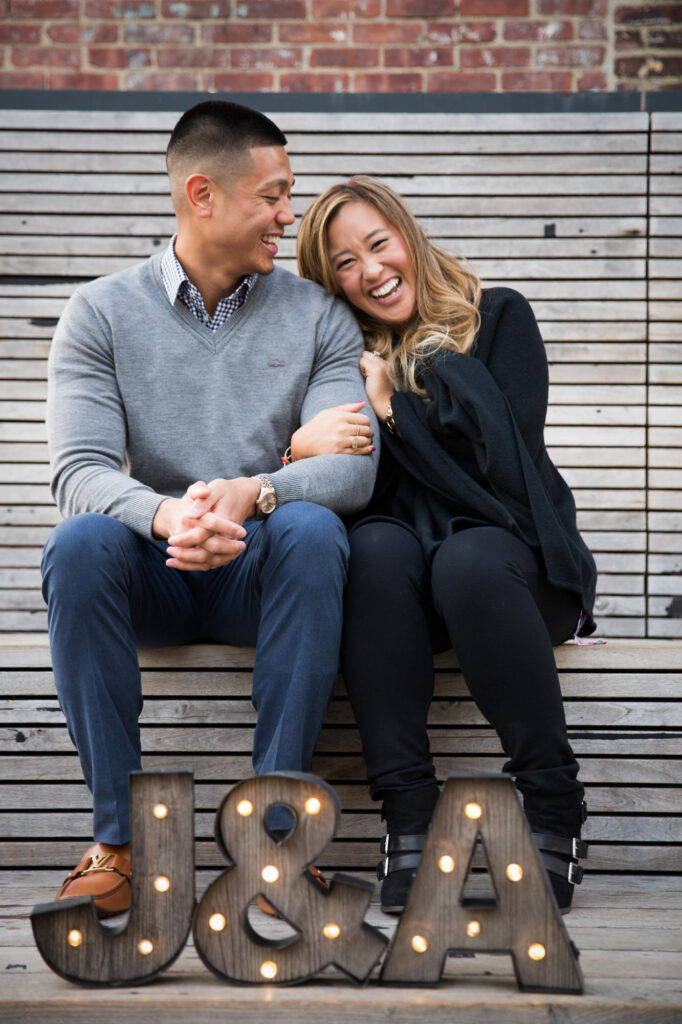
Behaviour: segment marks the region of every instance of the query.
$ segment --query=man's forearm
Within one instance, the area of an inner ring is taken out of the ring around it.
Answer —
[[[302,500],[320,504],[341,515],[359,511],[367,505],[373,490],[379,454],[378,450],[371,456],[340,455],[336,454],[314,456],[291,464],[276,472],[267,474],[276,491],[278,505],[297,500]]]

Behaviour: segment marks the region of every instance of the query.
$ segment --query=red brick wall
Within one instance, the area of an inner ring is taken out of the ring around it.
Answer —
[[[682,88],[682,0],[646,4],[638,0],[0,0],[0,88],[342,92],[458,92],[559,91]]]

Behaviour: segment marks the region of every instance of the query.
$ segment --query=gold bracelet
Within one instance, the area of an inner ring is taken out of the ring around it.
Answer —
[[[395,420],[391,404],[389,403],[384,423],[387,429],[391,435],[395,435],[397,433]]]

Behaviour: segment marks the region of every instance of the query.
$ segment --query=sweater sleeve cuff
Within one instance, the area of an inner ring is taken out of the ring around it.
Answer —
[[[117,518],[135,532],[151,540],[156,540],[152,531],[152,526],[155,515],[163,501],[170,497],[151,490],[139,490],[131,496]]]
[[[274,487],[278,506],[294,501],[306,500],[306,489],[307,477],[286,471],[282,469],[272,473],[266,474]]]

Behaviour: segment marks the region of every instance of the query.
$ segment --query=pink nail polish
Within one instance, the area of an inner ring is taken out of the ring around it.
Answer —
[[[376,451],[376,447],[374,446],[372,446],[371,449],[372,452]]]

